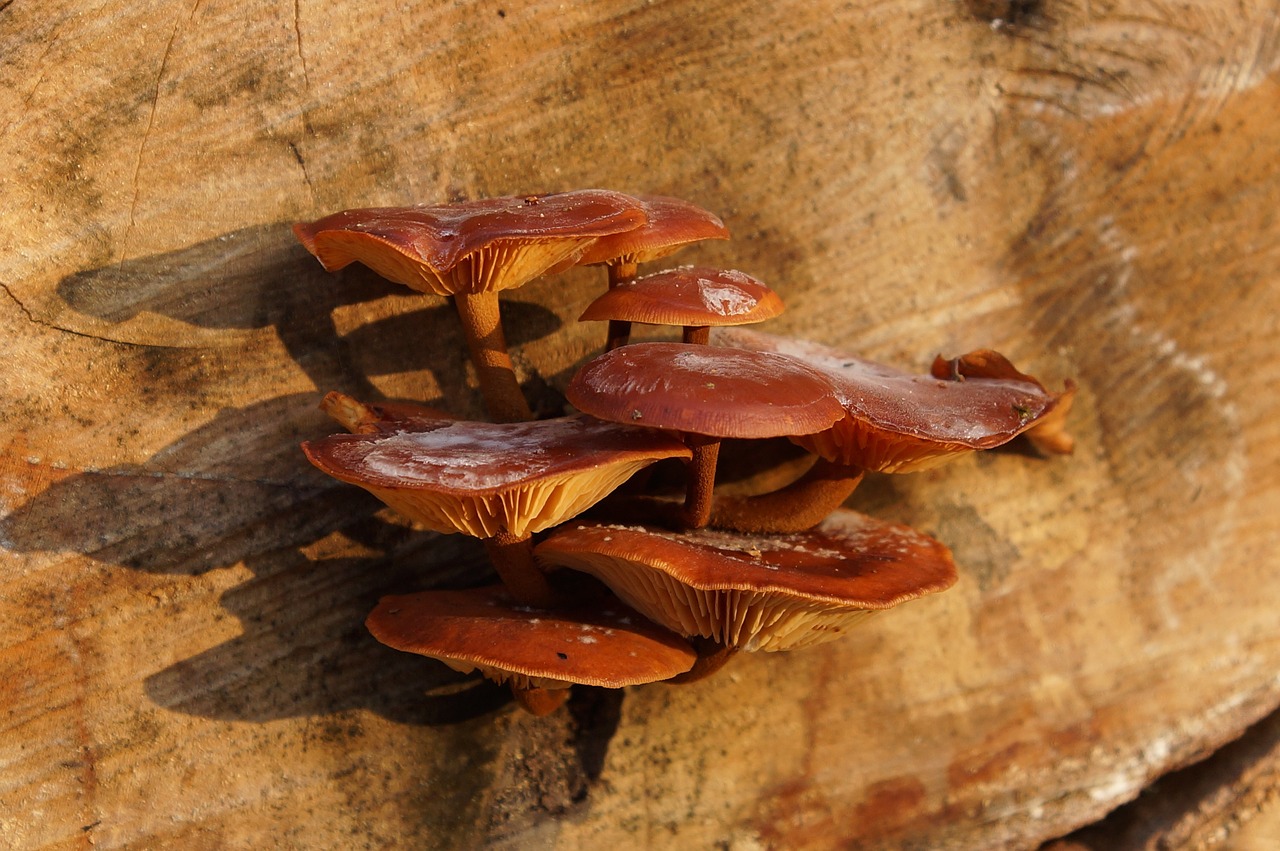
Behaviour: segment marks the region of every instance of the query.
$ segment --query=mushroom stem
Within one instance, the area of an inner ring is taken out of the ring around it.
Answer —
[[[533,414],[522,392],[509,355],[500,320],[498,292],[457,293],[453,298],[472,360],[476,368],[480,389],[490,416],[501,423],[533,420]]]
[[[703,637],[696,637],[691,640],[698,654],[698,658],[689,670],[665,681],[666,683],[682,685],[702,680],[717,672],[736,654],[739,648],[723,645]]]
[[[711,517],[713,492],[720,439],[701,435],[687,434],[685,438],[693,453],[692,459],[688,466],[685,502],[681,514],[681,524],[688,529],[705,528]]]
[[[847,499],[863,478],[864,472],[860,467],[837,464],[819,457],[814,465],[801,477],[787,486],[768,493],[742,498],[721,498],[715,502],[709,522],[712,526],[747,533],[786,533],[803,531],[816,526]]]
[[[633,261],[621,260],[607,265],[609,288],[612,289],[623,283],[629,282],[637,278],[638,264]],[[632,322],[620,320],[610,320],[608,324],[607,338],[605,351],[609,351],[629,343]]]
[[[499,532],[495,537],[483,539],[490,559],[504,586],[519,603],[538,608],[550,608],[558,602],[557,596],[551,588],[545,575],[534,560],[531,536],[521,538],[506,532]]]
[[[523,688],[512,684],[510,688],[515,700],[522,708],[535,716],[540,717],[550,714],[565,703],[571,692],[571,688],[561,688],[551,689],[536,687]]]
[[[325,395],[320,405],[321,409],[350,433],[359,433],[363,425],[373,419],[374,415],[368,406],[351,397],[332,390]]]
[[[710,334],[710,326],[684,326],[682,334],[682,342],[686,344],[705,345],[709,344]]]

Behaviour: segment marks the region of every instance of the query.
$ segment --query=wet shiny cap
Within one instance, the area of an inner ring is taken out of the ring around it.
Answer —
[[[576,684],[614,688],[669,679],[690,669],[697,655],[687,641],[615,601],[550,611],[516,605],[500,586],[455,591],[427,591],[409,595],[384,597],[366,620],[366,626],[378,641],[395,649],[435,658],[464,673],[477,669],[488,678],[526,688],[561,688]]]
[[[690,458],[690,450],[673,436],[649,429],[610,423],[581,415],[548,420],[514,423],[452,422],[426,430],[378,431],[371,433],[340,435],[302,444],[306,456],[317,468],[338,479],[364,488],[404,515],[442,533],[460,532],[486,539],[504,531],[519,537],[542,530],[584,511],[646,465],[665,458]]]
[[[579,321],[619,320],[639,323],[676,326],[721,326],[750,324],[776,317],[783,311],[783,303],[776,293],[761,281],[739,271],[692,267],[681,267],[646,276],[617,285],[594,300],[579,317]]]
[[[576,408],[601,419],[723,438],[758,438],[805,434],[828,428],[845,414],[829,383],[820,373],[794,359],[779,355],[728,348],[674,343],[640,343],[620,347],[588,362],[572,379],[565,396]]]
[[[507,289],[518,286],[568,260],[576,260],[582,249],[600,237],[633,229],[646,223],[645,214],[636,200],[624,194],[605,190],[581,190],[556,194],[493,198],[451,204],[353,209],[336,213],[310,223],[293,226],[298,240],[332,272],[357,260],[388,279],[419,290],[441,294]],[[467,269],[456,270],[466,259],[481,254]]]
[[[795,442],[833,461],[885,472],[903,472],[928,468],[963,452],[999,446],[1028,429],[1053,408],[1056,398],[1035,380],[1016,371],[1006,360],[988,376],[960,371],[945,378],[910,373],[841,352],[813,342],[775,336],[742,329],[718,331],[713,340],[722,345],[790,356],[827,375],[847,414],[830,430]]]
[[[605,236],[586,249],[578,263],[586,265],[620,262],[643,263],[662,258],[693,242],[710,239],[729,239],[729,232],[721,220],[711,213],[687,201],[667,196],[641,195],[636,197],[647,218],[647,223],[635,229]]]

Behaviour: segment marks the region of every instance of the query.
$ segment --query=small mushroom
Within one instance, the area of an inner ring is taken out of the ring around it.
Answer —
[[[985,378],[1024,381],[1045,389],[1036,378],[1020,372],[1000,353],[990,350],[978,350],[953,359],[936,358],[930,372],[936,377],[942,379],[965,380],[969,378]],[[1023,435],[1041,452],[1049,454],[1071,454],[1074,448],[1074,438],[1065,430],[1066,419],[1072,407],[1078,387],[1073,380],[1067,379],[1063,393],[1053,394],[1055,403],[1052,409],[1037,419]]]
[[[636,471],[659,459],[690,456],[690,451],[678,439],[655,430],[604,422],[582,415],[549,420],[502,424],[456,421],[428,431],[391,431],[333,436],[302,445],[311,463],[334,478],[362,487],[405,516],[441,533],[463,533],[482,539],[500,577],[518,600],[530,605],[551,605],[556,598],[532,559],[530,536],[579,514],[604,497]]]
[[[717,454],[721,438],[759,438],[808,434],[825,429],[843,416],[843,409],[823,376],[798,361],[779,355],[726,348],[672,343],[639,343],[608,351],[589,362],[573,377],[565,396],[578,409],[606,421],[644,425],[683,433],[693,451],[681,524],[692,529],[706,525],[710,516]]]
[[[1057,398],[1037,382],[1019,373],[1002,377],[965,377],[961,372],[944,380],[933,375],[916,375],[846,354],[819,344],[740,329],[727,329],[716,335],[716,343],[750,350],[789,355],[828,376],[847,413],[835,425],[821,432],[793,437],[794,442],[836,464],[878,472],[899,473],[928,469],[967,452],[995,447],[1030,429],[1054,407]]]
[[[710,529],[676,532],[650,527],[633,527],[579,522],[559,528],[536,547],[536,557],[545,564],[587,572],[604,582],[618,597],[650,619],[685,636],[701,636],[732,648],[773,651],[792,649],[830,641],[873,612],[950,587],[958,577],[948,548],[916,530],[840,509],[810,531],[781,535],[755,535]]]
[[[517,604],[501,586],[454,591],[426,591],[408,595],[384,597],[367,618],[366,626],[378,641],[393,648],[434,658],[463,673],[479,670],[489,680],[508,683],[520,704],[535,714],[547,714],[562,703],[573,683],[613,688],[665,680],[689,670],[697,657],[690,643],[614,601],[548,611]]]
[[[681,199],[662,196],[642,195],[637,197],[648,220],[646,224],[636,229],[603,237],[585,250],[578,263],[585,265],[607,264],[610,289],[635,279],[639,263],[660,259],[693,242],[710,239],[729,239],[729,233],[720,219],[709,212]],[[610,320],[606,351],[627,343],[630,333],[630,320]]]
[[[742,272],[688,266],[660,272],[617,285],[593,301],[579,317],[579,321],[623,321],[633,323],[680,326],[683,330],[683,343],[708,343],[710,327],[751,324],[776,317],[783,311],[783,303],[776,293],[762,282]]]
[[[453,298],[489,413],[500,421],[528,420],[533,417],[516,379],[501,326],[497,293],[519,286],[543,274],[570,266],[587,246],[600,237],[633,229],[646,222],[638,202],[627,195],[601,190],[583,190],[558,194],[496,198],[445,205],[347,210],[293,228],[299,240],[331,272],[358,260],[385,278],[419,291]]]

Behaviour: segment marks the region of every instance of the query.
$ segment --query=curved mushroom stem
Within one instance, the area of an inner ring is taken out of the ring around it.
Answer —
[[[738,648],[719,644],[703,637],[696,637],[692,640],[699,656],[691,669],[664,682],[671,684],[686,684],[704,679],[718,671],[738,652]]]
[[[525,710],[537,717],[541,717],[549,714],[564,704],[570,695],[571,688],[561,688],[551,689],[536,687],[523,688],[512,684],[510,689],[516,702]]]
[[[519,603],[538,608],[551,608],[558,602],[558,597],[534,559],[531,536],[521,538],[506,532],[499,532],[495,537],[483,539],[490,559],[504,586]]]
[[[705,528],[711,517],[713,492],[718,455],[721,442],[718,438],[686,433],[685,440],[692,450],[693,455],[688,467],[688,478],[685,501],[681,514],[681,524],[689,529]]]
[[[860,467],[840,465],[819,457],[814,465],[801,477],[783,488],[753,497],[731,498],[723,497],[716,501],[711,511],[710,524],[715,527],[749,533],[785,533],[803,531],[816,526],[848,498],[863,478],[864,472]]]
[[[457,311],[472,360],[477,370],[480,389],[490,416],[498,422],[513,422],[533,420],[533,414],[522,392],[509,355],[500,320],[498,292],[459,293],[452,297]]]
[[[637,275],[638,264],[633,261],[619,261],[608,265],[608,277],[610,289],[635,279]],[[610,351],[628,343],[631,331],[631,322],[620,320],[609,320],[605,351]]]

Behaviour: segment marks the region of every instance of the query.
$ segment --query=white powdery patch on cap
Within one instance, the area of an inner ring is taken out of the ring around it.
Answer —
[[[708,311],[724,316],[736,316],[748,314],[758,306],[759,300],[755,295],[731,282],[715,281],[700,277],[697,281],[700,301]],[[721,278],[741,277],[743,285],[747,284],[751,281],[745,274],[735,271],[721,272]]]

